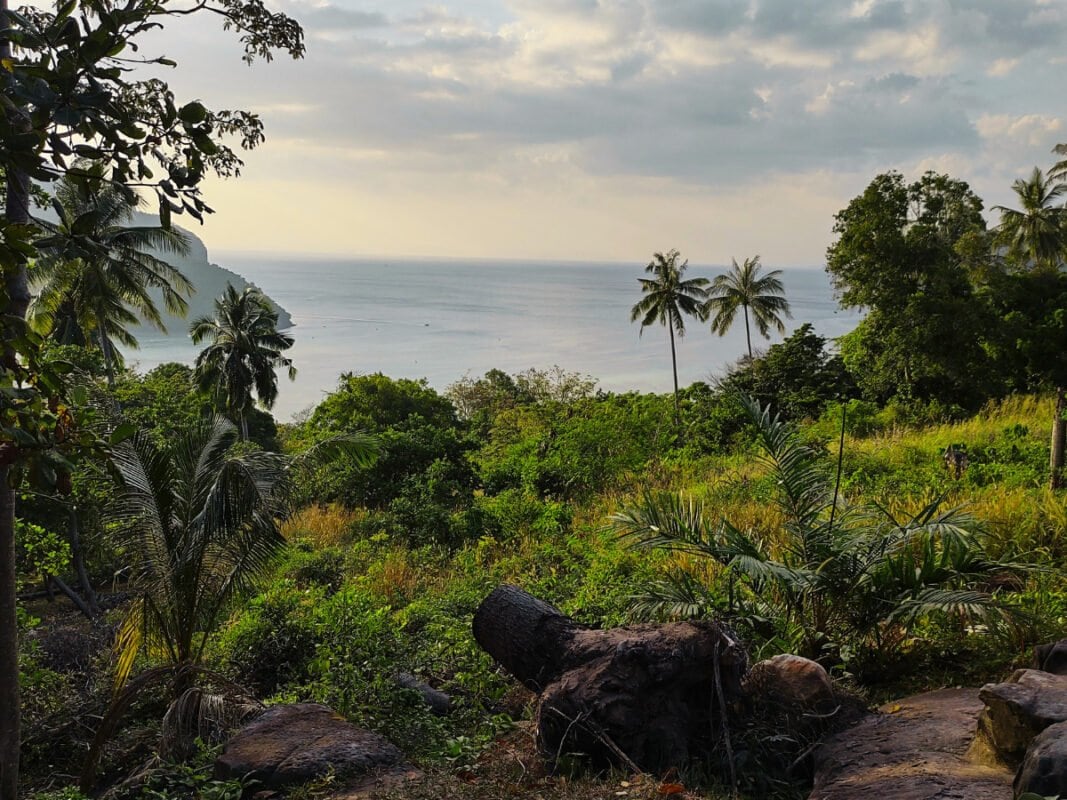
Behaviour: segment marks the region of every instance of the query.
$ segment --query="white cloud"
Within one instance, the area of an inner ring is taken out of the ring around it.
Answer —
[[[646,192],[659,204],[684,196],[686,212],[636,215],[626,221],[637,228],[627,248],[667,221],[675,236],[703,241],[699,216],[729,217],[723,236],[754,239],[786,237],[754,216],[748,222],[727,210],[730,197],[757,198],[772,182],[800,205],[807,186],[815,209],[844,204],[866,181],[883,169],[945,169],[987,187],[1008,186],[1021,167],[1046,160],[1052,145],[1067,138],[1062,125],[1062,87],[1067,80],[1061,45],[1067,35],[1067,4],[1035,0],[469,0],[427,6],[420,0],[277,0],[306,24],[310,43],[306,61],[238,70],[235,42],[198,22],[192,35],[165,36],[165,49],[182,63],[171,78],[181,92],[213,105],[246,107],[263,115],[269,141],[227,196],[251,182],[257,162],[292,196],[313,204],[350,193],[358,207],[397,237],[402,227],[459,225],[459,211],[434,206],[493,203],[488,219],[524,212],[546,222],[537,247],[564,256],[580,234],[547,224],[580,201],[590,237],[601,236],[602,217],[623,212],[617,192]],[[422,250],[452,242],[454,230],[411,233]],[[405,201],[426,213],[386,224],[371,197],[398,214]],[[531,255],[532,241],[509,223],[513,255]],[[790,228],[794,243],[805,242],[792,262],[816,259],[822,251]],[[349,225],[333,236],[350,241],[373,234]],[[618,246],[600,238],[580,245],[595,254]],[[499,236],[483,246],[503,253]],[[283,236],[281,220],[267,227]],[[494,208],[515,202],[514,212]]]
[[[1016,69],[1020,62],[1020,58],[998,58],[992,62],[986,71],[987,75],[993,77],[1001,77],[1009,74]]]

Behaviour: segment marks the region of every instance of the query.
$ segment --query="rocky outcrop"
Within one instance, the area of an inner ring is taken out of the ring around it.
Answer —
[[[356,727],[328,707],[318,704],[299,704],[274,706],[236,733],[225,745],[214,766],[217,779],[251,778],[264,788],[273,789],[300,784],[330,774],[347,779],[406,769],[402,752],[382,736]]]
[[[874,798],[901,800],[1005,800],[1010,797],[1012,773],[1007,769],[975,763],[967,754],[983,704],[974,689],[945,689],[901,700],[880,708],[881,712],[830,738],[816,751],[815,784],[810,800],[867,800]]]
[[[1067,721],[1048,727],[1031,742],[1014,781],[1015,796],[1019,797],[1027,792],[1043,797],[1067,796]]]
[[[1060,641],[1041,645],[1035,648],[1035,668],[1047,672],[1058,675],[1067,675],[1067,638]]]
[[[1035,738],[1048,727],[1067,720],[1067,677],[1037,670],[1017,670],[1007,682],[986,685],[978,693],[985,706],[979,720],[975,749],[983,751],[1011,766],[1018,764]]]

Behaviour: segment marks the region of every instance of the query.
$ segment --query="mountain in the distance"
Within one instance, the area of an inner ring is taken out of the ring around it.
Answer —
[[[242,276],[234,272],[209,261],[208,252],[202,240],[186,228],[180,228],[189,238],[189,253],[183,256],[172,253],[153,252],[153,254],[180,270],[193,284],[196,291],[188,300],[189,310],[185,319],[168,314],[159,303],[168,333],[182,335],[187,332],[190,321],[201,316],[212,316],[214,312],[214,300],[223,293],[228,282],[239,291],[253,284]],[[278,325],[279,331],[293,326],[290,314],[267,295],[268,300],[279,315]],[[159,225],[158,216],[141,213],[136,213],[132,225],[144,226]]]

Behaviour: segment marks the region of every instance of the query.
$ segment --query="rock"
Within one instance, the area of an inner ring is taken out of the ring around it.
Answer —
[[[968,758],[967,753],[982,704],[975,689],[946,689],[900,700],[882,707],[880,714],[871,716],[828,739],[816,750],[815,781],[810,800],[868,800],[873,797],[897,800],[1005,800],[1009,797],[1012,773],[1008,770],[975,763]]]
[[[746,693],[755,698],[759,698],[759,703],[785,707],[792,711],[811,711],[822,714],[831,713],[837,705],[836,693],[828,673],[820,664],[809,659],[794,655],[783,654],[759,662],[753,666],[744,683]]]
[[[1067,638],[1060,641],[1037,646],[1035,650],[1035,667],[1039,670],[1058,675],[1067,675]]]
[[[1048,727],[1067,720],[1067,677],[1036,670],[1016,670],[1007,683],[988,684],[981,689],[979,695],[986,707],[979,719],[975,750],[986,748],[1006,764],[1017,764],[1035,737]]]
[[[1031,743],[1014,781],[1014,789],[1016,799],[1028,791],[1042,797],[1067,796],[1067,721],[1046,727]]]
[[[299,784],[330,773],[345,778],[401,768],[404,760],[401,752],[382,736],[356,727],[328,707],[318,704],[275,705],[236,733],[225,745],[215,764],[216,779],[253,778],[267,789]]]

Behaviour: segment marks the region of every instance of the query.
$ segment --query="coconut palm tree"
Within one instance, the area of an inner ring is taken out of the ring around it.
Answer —
[[[1001,206],[993,207],[1001,213],[1001,222],[997,232],[997,241],[1019,265],[1036,269],[1057,270],[1067,261],[1067,209],[1056,204],[1060,197],[1067,195],[1067,183],[1057,183],[1057,177],[1067,177],[1067,160],[1053,167],[1047,177],[1036,166],[1028,179],[1018,179],[1012,184],[1021,209],[1012,209]],[[1067,387],[1056,386],[1056,407],[1050,447],[1050,487],[1056,489],[1062,487],[1065,456],[1067,449],[1067,422],[1063,419],[1067,407]],[[1067,153],[1067,147],[1058,146],[1055,151]]]
[[[1052,166],[1048,171],[1048,177],[1053,180],[1058,181],[1067,181],[1067,157]],[[1062,156],[1067,156],[1067,143],[1057,145],[1053,150],[1053,153]]]
[[[228,284],[224,294],[215,301],[215,317],[200,317],[191,324],[190,334],[195,344],[210,340],[209,345],[197,356],[195,378],[201,388],[212,393],[234,421],[239,424],[243,440],[248,438],[248,416],[254,405],[253,392],[260,405],[267,409],[272,408],[278,396],[277,368],[286,368],[290,380],[295,380],[296,372],[291,360],[282,354],[293,345],[294,338],[277,330],[278,315],[262,293],[252,286],[239,293]]]
[[[673,249],[665,253],[654,253],[652,261],[645,267],[645,272],[654,275],[652,279],[638,278],[644,297],[631,309],[631,322],[640,320],[642,334],[645,327],[657,323],[668,327],[670,340],[673,375],[676,420],[680,420],[679,393],[675,341],[675,336],[682,338],[685,332],[684,315],[701,318],[702,303],[707,295],[707,278],[682,279],[688,264],[687,260],[679,264],[680,253]]]
[[[65,178],[58,183],[53,203],[59,222],[37,221],[46,233],[36,244],[41,255],[30,273],[37,294],[30,311],[32,325],[65,343],[86,344],[94,340],[103,353],[109,383],[113,388],[115,363],[121,359],[114,346],[115,341],[134,349],[139,344],[128,328],[143,321],[166,331],[154,294],[160,295],[169,313],[184,315],[188,307],[185,298],[194,291],[191,282],[177,269],[147,250],[153,249],[165,253],[186,254],[189,246],[187,236],[176,229],[129,225],[141,199],[129,189],[106,181],[98,165],[84,168],[92,180],[76,182]]]
[[[1067,184],[1057,182],[1035,166],[1029,178],[1016,180],[1012,187],[1018,198],[1019,210],[997,205],[993,208],[1002,214],[998,234],[999,242],[1007,249],[1007,253],[1023,266],[1045,269],[1057,269],[1067,258],[1067,211],[1056,201],[1067,192]]]
[[[753,357],[750,330],[750,311],[758,331],[764,338],[768,338],[771,327],[784,334],[785,328],[781,317],[791,318],[789,304],[784,295],[784,288],[780,278],[781,270],[774,270],[762,275],[759,255],[744,260],[741,266],[732,258],[732,268],[728,273],[718,276],[713,280],[703,312],[705,318],[712,317],[711,330],[720,336],[724,336],[735,320],[738,309],[743,309],[744,313],[747,347],[749,360]]]

